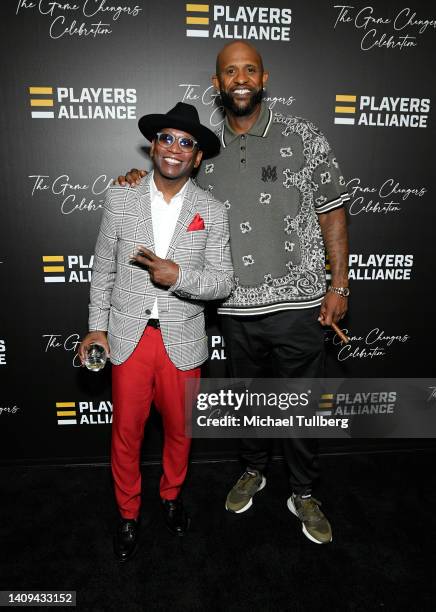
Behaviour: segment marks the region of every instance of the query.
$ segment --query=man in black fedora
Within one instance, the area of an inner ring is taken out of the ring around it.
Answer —
[[[82,341],[79,352],[83,364],[89,344],[96,343],[105,346],[112,363],[113,414],[111,463],[117,503],[121,517],[115,538],[115,553],[120,562],[129,559],[136,549],[141,495],[140,452],[145,426],[152,401],[162,416],[164,434],[163,473],[160,483],[160,495],[168,529],[176,535],[183,535],[189,527],[189,519],[179,495],[187,472],[190,440],[185,433],[185,385],[189,379],[194,379],[193,390],[198,382],[201,365],[209,356],[203,310],[203,301],[227,298],[233,288],[233,280],[227,213],[224,205],[192,182],[190,177],[202,158],[217,155],[220,141],[209,129],[201,125],[196,108],[180,102],[169,113],[146,115],[139,120],[139,129],[152,144],[153,171],[141,180],[138,189],[129,189],[113,186],[108,191],[95,252],[89,307],[89,332]]]

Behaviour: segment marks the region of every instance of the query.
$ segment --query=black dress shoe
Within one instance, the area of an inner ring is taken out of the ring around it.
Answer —
[[[182,536],[188,531],[190,524],[190,519],[183,506],[181,499],[178,498],[174,500],[168,500],[162,499],[162,504],[164,512],[166,524],[171,533],[175,535]]]
[[[116,532],[114,538],[114,551],[117,558],[120,562],[124,562],[131,558],[136,551],[138,542],[138,521],[134,519],[125,519],[121,518]]]

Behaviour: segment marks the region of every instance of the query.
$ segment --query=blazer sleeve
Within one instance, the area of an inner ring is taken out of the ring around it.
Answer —
[[[208,300],[224,299],[230,294],[234,286],[234,279],[230,245],[229,225],[227,211],[221,202],[215,201],[211,203],[215,214],[209,230],[206,246],[203,269],[194,269],[179,266],[179,273],[177,282],[168,289],[180,297],[189,299]]]
[[[95,249],[90,290],[89,318],[88,323],[89,331],[99,330],[104,331],[108,330],[111,296],[115,280],[116,272],[116,260],[117,240],[116,217],[113,200],[116,199],[116,192],[110,188],[106,194],[106,196],[101,223]]]

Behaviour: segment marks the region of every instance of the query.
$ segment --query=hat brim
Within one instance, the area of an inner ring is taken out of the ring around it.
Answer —
[[[149,114],[140,118],[138,125],[141,132],[150,142],[154,140],[156,133],[165,128],[172,129],[177,129],[188,133],[194,137],[198,142],[199,148],[203,153],[205,158],[213,157],[218,154],[220,147],[220,142],[217,136],[209,129],[199,123],[194,123],[188,120],[181,118],[172,117],[162,114]]]

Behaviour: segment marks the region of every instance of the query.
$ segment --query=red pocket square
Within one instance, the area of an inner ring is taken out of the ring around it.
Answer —
[[[197,212],[187,229],[187,231],[192,231],[203,230],[205,229],[205,225],[203,219]]]

